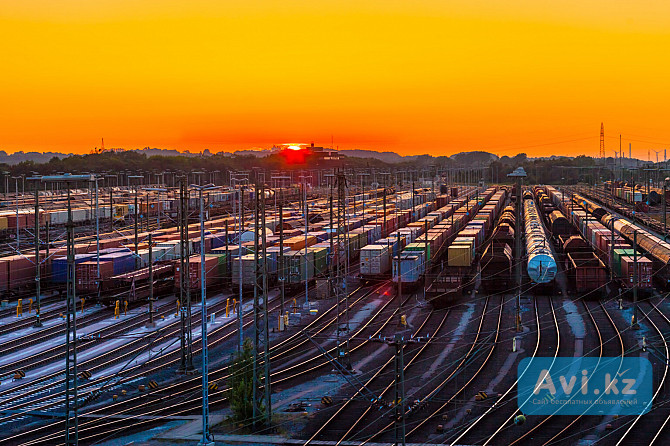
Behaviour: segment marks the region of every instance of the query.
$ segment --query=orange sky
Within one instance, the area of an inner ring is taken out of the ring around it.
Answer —
[[[213,0],[26,0],[4,3],[0,9],[0,98],[0,150],[52,150],[86,153],[104,138],[106,147],[140,148],[146,146],[186,150],[235,150],[295,141],[330,145],[331,134],[339,148],[389,150],[404,154],[450,154],[464,150],[484,149],[501,155],[597,154],[600,122],[604,120],[609,157],[618,146],[618,134],[622,132],[625,147],[632,140],[633,155],[647,160],[647,150],[670,147],[670,60],[670,2],[659,0],[564,0],[551,2],[542,0],[253,0],[235,1]]]

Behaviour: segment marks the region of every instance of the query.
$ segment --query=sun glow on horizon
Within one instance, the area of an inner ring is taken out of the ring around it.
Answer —
[[[26,0],[4,3],[0,11],[0,39],[5,42],[0,77],[0,150],[87,153],[104,137],[107,146],[131,149],[150,147],[197,152],[207,149],[214,152],[274,147],[278,141],[314,141],[317,146],[397,152],[402,155],[449,155],[464,151],[483,150],[503,156],[524,152],[530,156],[598,154],[600,122],[604,122],[607,154],[612,157],[621,133],[624,147],[631,143],[634,158],[647,159],[648,150],[670,146],[670,82],[670,63],[665,56],[670,45],[670,2],[617,0],[542,2],[535,0],[418,0],[411,2],[395,0],[251,0],[243,2],[228,0],[97,0]],[[309,144],[285,143],[280,148],[309,150]]]

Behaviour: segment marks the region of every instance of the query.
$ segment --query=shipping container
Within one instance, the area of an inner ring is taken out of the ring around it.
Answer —
[[[361,250],[360,257],[360,274],[364,277],[377,277],[389,274],[391,266],[390,251],[388,245],[369,245]]]

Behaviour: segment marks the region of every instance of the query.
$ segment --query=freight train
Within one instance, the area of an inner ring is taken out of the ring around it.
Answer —
[[[607,280],[602,271],[608,266],[622,290],[630,289],[636,284],[634,271],[636,262],[638,269],[637,289],[645,294],[652,292],[653,287],[652,278],[654,277],[663,285],[668,286],[667,263],[670,258],[670,245],[637,225],[611,214],[604,208],[592,201],[578,194],[574,194],[570,200],[561,192],[551,187],[548,189],[555,203],[563,208],[565,213],[571,216],[572,223],[578,230],[581,241],[575,240],[575,236],[565,239],[563,249],[573,262],[573,269],[585,277],[576,286],[581,291],[590,291],[603,290]],[[590,266],[591,271],[583,269]],[[599,260],[598,265],[594,257]]]
[[[497,187],[491,187],[479,196],[475,204],[471,207],[460,207],[456,212],[460,212],[459,225],[453,228],[452,236],[448,238],[445,247],[447,256],[446,263],[437,258],[433,264],[439,271],[437,275],[431,277],[430,284],[426,290],[426,299],[436,308],[443,308],[449,306],[461,295],[463,290],[473,285],[475,277],[478,271],[479,258],[507,200],[507,189],[497,190]]]
[[[549,238],[546,233],[535,203],[532,194],[526,193],[523,198],[524,225],[525,233],[525,245],[527,258],[526,265],[526,271],[529,278],[534,284],[543,285],[548,285],[553,284],[557,271],[557,264],[550,246]]]

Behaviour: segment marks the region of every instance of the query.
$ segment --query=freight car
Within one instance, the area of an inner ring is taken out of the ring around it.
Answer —
[[[471,208],[466,210],[462,223],[466,226],[458,232],[454,231],[454,236],[450,238],[446,250],[447,262],[435,262],[440,271],[437,275],[431,278],[430,284],[426,290],[426,299],[434,308],[443,308],[449,306],[461,296],[464,289],[474,286],[474,280],[477,274],[479,265],[479,257],[484,247],[487,239],[507,200],[507,189],[498,190],[489,187],[482,195],[480,200]]]
[[[572,226],[562,212],[558,210],[555,210],[547,214],[547,218],[552,238],[557,239],[561,236],[569,236],[572,232]]]
[[[139,270],[114,276],[106,280],[101,283],[100,303],[109,306],[114,306],[116,301],[132,303],[145,301],[150,295],[150,279],[149,268],[147,267]],[[173,292],[174,284],[174,265],[169,262],[157,262],[153,267],[153,288],[154,298],[168,295]]]
[[[547,235],[541,221],[535,204],[531,196],[525,196],[523,201],[524,215],[525,237],[527,256],[527,267],[526,269],[528,276],[533,283],[542,285],[553,284],[557,271],[557,265],[549,244]]]

